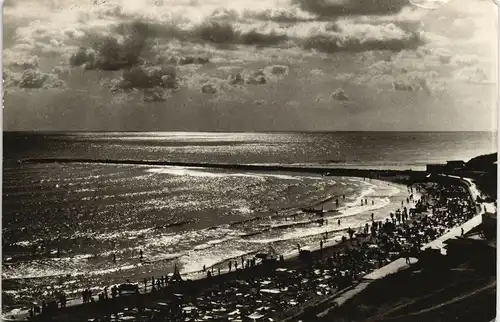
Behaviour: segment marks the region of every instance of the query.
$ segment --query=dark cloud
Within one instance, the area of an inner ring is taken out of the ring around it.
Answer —
[[[231,85],[242,85],[246,82],[245,81],[242,75],[238,71],[238,73],[231,74],[228,78],[228,83]]]
[[[282,42],[288,40],[288,37],[285,35],[280,35],[274,32],[272,32],[269,34],[260,33],[254,30],[240,35],[240,43],[246,45],[257,45],[261,46],[270,45],[274,45]]]
[[[204,57],[196,56],[184,56],[177,59],[178,66],[179,65],[198,64],[207,64],[209,61],[209,59]]]
[[[323,17],[357,15],[386,15],[400,12],[403,8],[410,5],[407,0],[293,0],[293,3],[299,6],[303,10],[310,12]]]
[[[393,81],[392,86],[393,84],[393,90],[398,91],[406,91],[413,92],[422,91],[428,94],[431,94],[431,89],[428,84],[427,80],[424,78],[415,78],[417,79],[409,80],[397,80]]]
[[[412,49],[417,47],[424,43],[423,41],[417,32],[409,32],[409,36],[404,38],[368,39],[357,38],[355,37],[341,38],[337,36],[326,36],[320,35],[316,36],[312,36],[303,40],[302,45],[304,49],[314,49],[324,53],[347,52],[359,52],[375,50],[379,50],[400,51],[404,49]]]
[[[268,9],[263,11],[245,11],[243,15],[244,18],[251,19],[261,20],[266,22],[271,21],[281,23],[291,23],[313,21],[317,19],[313,15],[307,16],[301,15],[297,13],[297,10],[283,9],[279,10],[273,9]]]
[[[143,101],[146,102],[163,102],[167,100],[167,97],[163,88],[159,87],[154,87],[156,88],[148,89],[144,89],[143,94]]]
[[[347,101],[349,100],[347,95],[345,93],[343,89],[339,88],[335,90],[330,96],[331,99],[339,101]]]
[[[217,22],[213,21],[207,21],[201,25],[196,28],[194,32],[199,38],[205,41],[210,42],[217,44],[235,43],[238,38],[238,33],[234,29],[232,25],[228,23]]]
[[[123,23],[116,26],[113,30],[118,36],[104,36],[93,33],[88,34],[83,41],[89,43],[89,47],[82,47],[74,54],[70,57],[70,64],[73,66],[80,66],[84,65],[88,69],[115,70],[125,69],[138,64],[142,61],[141,58],[145,51],[150,50],[152,46],[149,43],[152,38],[156,37],[160,34],[157,28],[152,28],[158,25],[140,22],[134,22],[130,23]]]
[[[26,89],[57,88],[62,88],[66,86],[65,82],[59,78],[57,74],[48,73],[44,73],[37,69],[27,69],[20,73],[14,73],[8,70],[4,70],[3,75],[4,87],[17,87]]]
[[[205,83],[207,84],[202,85],[201,90],[202,93],[207,94],[213,94],[217,93],[217,89],[216,86],[210,83]]]
[[[91,33],[87,33],[82,41],[83,46],[71,56],[70,61],[71,66],[80,66],[85,65],[85,69],[117,70],[126,69],[143,63],[149,59],[157,63],[164,63],[166,58],[170,63],[175,61],[178,65],[195,64],[205,64],[209,62],[208,58],[189,55],[185,56],[155,59],[155,52],[154,40],[160,38],[175,39],[195,43],[210,43],[218,46],[237,45],[274,46],[279,45],[291,40],[297,43],[305,49],[313,49],[327,53],[343,52],[347,51],[356,52],[375,50],[386,50],[397,51],[419,47],[423,41],[413,25],[402,22],[391,24],[384,23],[376,24],[362,23],[361,28],[340,27],[335,23],[330,24],[327,29],[329,33],[321,35],[312,35],[303,39],[291,38],[284,34],[280,34],[274,31],[264,32],[253,30],[243,32],[237,29],[229,22],[208,20],[191,30],[182,30],[177,26],[171,24],[163,26],[156,23],[142,22],[124,23],[116,25],[111,31],[114,36]]]
[[[267,68],[263,71],[265,74],[266,70],[269,74],[276,75],[287,75],[289,72],[289,68],[288,66],[280,65],[271,65],[273,66],[265,67]]]
[[[84,45],[78,51],[71,56],[70,61],[71,66],[80,66],[85,65],[85,69],[115,70],[126,69],[143,63],[149,57],[154,57],[152,40],[160,38],[177,39],[182,41],[199,42],[206,42],[218,45],[228,45],[235,44],[269,46],[288,40],[286,36],[274,33],[266,34],[253,30],[245,33],[238,31],[230,23],[210,20],[203,23],[190,31],[182,30],[172,24],[163,26],[155,23],[137,22],[120,24],[112,29],[114,36],[91,33],[87,34],[82,41]],[[176,61],[178,65],[195,64],[205,64],[209,62],[207,57],[189,56],[171,57],[169,61]],[[167,58],[162,58],[156,63],[161,63]]]
[[[175,67],[163,65],[165,66],[135,66],[123,71],[121,79],[115,80],[111,86],[111,91],[129,91],[135,89],[153,89],[157,88],[170,89],[176,89],[179,85],[179,81],[177,77],[177,73]]]
[[[258,85],[262,85],[267,83],[266,77],[262,75],[256,76],[252,75],[248,77],[245,82],[247,83],[245,84]]]
[[[398,81],[393,81],[392,86],[393,84],[393,89],[399,91],[413,91],[417,90],[417,87],[412,84],[408,82]]]

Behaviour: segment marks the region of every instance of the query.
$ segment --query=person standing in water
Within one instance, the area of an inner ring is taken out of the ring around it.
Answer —
[[[116,263],[116,255],[114,252],[112,255],[112,259],[113,263]]]
[[[142,261],[143,257],[143,252],[141,248],[140,250],[140,258]]]

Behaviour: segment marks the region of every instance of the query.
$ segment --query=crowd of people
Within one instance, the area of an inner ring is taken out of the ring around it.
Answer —
[[[335,251],[326,251],[321,240],[319,251],[314,253],[299,249],[299,263],[285,260],[281,257],[275,261],[266,262],[269,267],[257,274],[249,274],[258,265],[254,259],[242,259],[239,266],[237,261],[228,262],[229,271],[238,271],[245,272],[232,279],[224,279],[207,288],[186,288],[185,292],[164,292],[146,304],[138,299],[136,304],[124,311],[122,306],[112,313],[108,312],[100,317],[94,317],[94,321],[111,321],[112,317],[125,314],[131,315],[141,320],[195,321],[200,319],[205,320],[230,321],[230,320],[253,321],[262,318],[280,319],[310,304],[351,285],[368,273],[398,258],[416,256],[423,245],[445,233],[450,229],[463,223],[475,215],[475,205],[464,188],[459,186],[434,184],[426,186],[426,194],[419,200],[414,200],[413,189],[420,190],[420,187],[409,187],[408,208],[402,204],[402,209],[390,214],[386,221],[375,221],[372,213],[371,220],[357,233],[351,228],[340,245],[336,246]],[[149,283],[151,292],[167,290],[172,281],[183,283],[177,269],[170,280],[166,277],[144,281],[145,291]],[[108,301],[106,288],[97,302]],[[204,267],[208,278],[212,278],[215,271]],[[115,292],[112,297],[120,296]]]

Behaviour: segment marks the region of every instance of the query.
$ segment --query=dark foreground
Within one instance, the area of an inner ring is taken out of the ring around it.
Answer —
[[[344,305],[319,321],[346,322],[369,321],[373,322],[378,321],[410,322],[425,321],[431,322],[460,321],[466,322],[473,321],[492,321],[496,315],[496,293],[495,256],[480,256],[480,261],[475,262],[467,259],[457,261],[446,256],[436,260],[432,264],[419,262],[408,269],[392,275],[373,283],[363,292]]]

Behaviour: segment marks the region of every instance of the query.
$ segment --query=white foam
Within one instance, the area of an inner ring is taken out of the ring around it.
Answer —
[[[187,255],[180,258],[180,262],[182,263],[182,267],[181,272],[184,274],[189,274],[199,272],[203,270],[203,266],[210,267],[217,264],[229,259],[236,258],[247,255],[248,253],[247,251],[237,250],[231,250],[220,248],[221,249],[214,248],[213,251],[207,253],[197,252],[189,252]]]
[[[95,235],[91,235],[94,239],[103,240],[124,239],[130,239],[130,237],[134,237],[136,238],[143,235],[147,234],[153,231],[153,228],[146,228],[144,229],[134,230],[118,231],[110,233],[106,233]]]
[[[254,212],[249,208],[251,207],[245,206],[240,206],[240,207],[233,209],[241,213],[246,214],[250,214]]]
[[[47,277],[70,276],[76,277],[77,276],[90,275],[92,276],[103,275],[115,272],[129,270],[135,267],[142,266],[142,263],[134,264],[130,264],[109,268],[95,270],[91,268],[74,267],[70,268],[66,267],[60,267],[46,266],[40,265],[38,268],[31,263],[30,265],[18,265],[15,269],[3,270],[2,275],[2,279],[19,279],[42,278]]]
[[[177,176],[205,177],[219,178],[224,177],[246,177],[250,178],[263,179],[267,177],[276,178],[286,180],[300,180],[304,179],[319,180],[323,180],[323,178],[321,177],[298,175],[273,174],[267,173],[231,173],[213,172],[203,171],[205,168],[195,167],[164,166],[160,168],[151,168],[145,171],[152,173],[167,174]]]
[[[272,238],[262,238],[246,240],[247,242],[260,244],[264,244],[290,240],[294,240],[317,235],[324,233],[326,231],[341,231],[346,229],[350,226],[354,227],[362,223],[368,222],[370,218],[359,218],[342,223],[338,225],[337,220],[341,218],[354,217],[359,214],[383,208],[389,205],[391,201],[389,197],[378,198],[373,198],[374,204],[370,203],[366,205],[360,206],[361,200],[368,196],[376,193],[381,185],[377,185],[370,183],[366,183],[367,187],[360,194],[355,201],[348,203],[339,209],[340,214],[338,214],[324,218],[328,220],[328,224],[322,226],[310,227],[290,227],[293,231],[289,231],[278,237]],[[390,185],[389,193],[394,194],[399,193],[400,189],[394,185]],[[299,224],[309,223],[311,221],[301,221],[296,223]],[[273,227],[278,227],[281,225],[278,224]],[[314,224],[313,220],[310,224]],[[286,223],[281,224],[286,226]]]
[[[195,250],[203,250],[209,248],[210,248],[216,245],[221,244],[228,241],[233,240],[233,238],[226,238],[224,239],[219,239],[211,240],[206,243],[198,245],[193,248]]]

